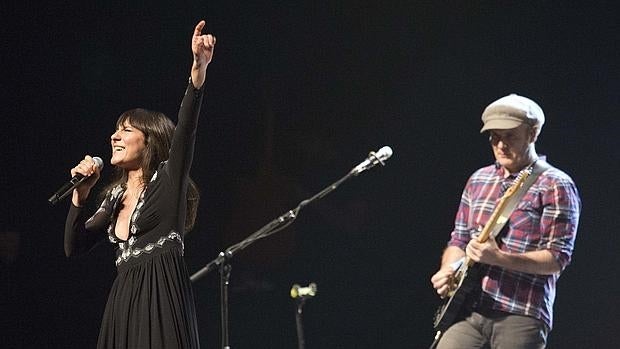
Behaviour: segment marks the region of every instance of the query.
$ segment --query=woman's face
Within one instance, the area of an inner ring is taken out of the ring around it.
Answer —
[[[124,121],[124,123],[112,134],[111,139],[112,153],[111,164],[129,170],[135,170],[140,168],[145,147],[145,136],[142,131],[132,126],[128,121]]]

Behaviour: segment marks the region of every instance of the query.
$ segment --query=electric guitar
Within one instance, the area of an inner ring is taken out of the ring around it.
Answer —
[[[480,288],[480,278],[477,265],[467,256],[452,264],[456,271],[451,280],[449,286],[448,298],[438,309],[435,315],[434,322],[434,328],[436,331],[435,340],[430,348],[434,348],[438,342],[441,336],[456,320],[463,310],[463,306],[469,298],[473,296]],[[476,239],[482,243],[486,242],[490,237],[495,238],[495,236],[507,221],[508,217],[502,217],[502,212],[508,203],[508,199],[516,194],[532,171],[531,167],[521,171],[513,183],[506,191],[497,204],[490,218]]]

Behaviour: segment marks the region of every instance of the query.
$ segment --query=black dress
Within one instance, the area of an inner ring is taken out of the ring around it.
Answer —
[[[65,248],[68,255],[84,253],[106,237],[117,247],[115,261],[118,273],[110,292],[104,313],[98,340],[97,348],[199,348],[198,334],[194,301],[189,275],[183,259],[183,236],[186,208],[186,192],[194,148],[196,128],[202,97],[202,89],[195,89],[190,81],[179,111],[179,118],[174,134],[168,160],[161,163],[142,193],[131,217],[129,237],[126,241],[115,236],[116,213],[124,191],[120,185],[109,191],[96,213],[89,218],[82,208],[71,205],[65,226]]]

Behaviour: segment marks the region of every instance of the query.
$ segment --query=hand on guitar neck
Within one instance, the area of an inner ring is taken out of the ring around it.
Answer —
[[[497,244],[496,240],[491,238],[486,240],[485,242],[480,242],[476,239],[472,239],[468,244],[466,248],[466,254],[469,259],[476,263],[480,263],[492,265],[498,265],[501,258],[502,252]]]

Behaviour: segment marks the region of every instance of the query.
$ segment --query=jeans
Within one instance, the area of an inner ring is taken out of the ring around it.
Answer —
[[[541,349],[545,348],[548,332],[547,326],[541,320],[531,317],[496,311],[485,311],[484,315],[475,311],[463,320],[456,323],[446,330],[438,344],[437,349],[471,349],[475,348],[508,349]]]

